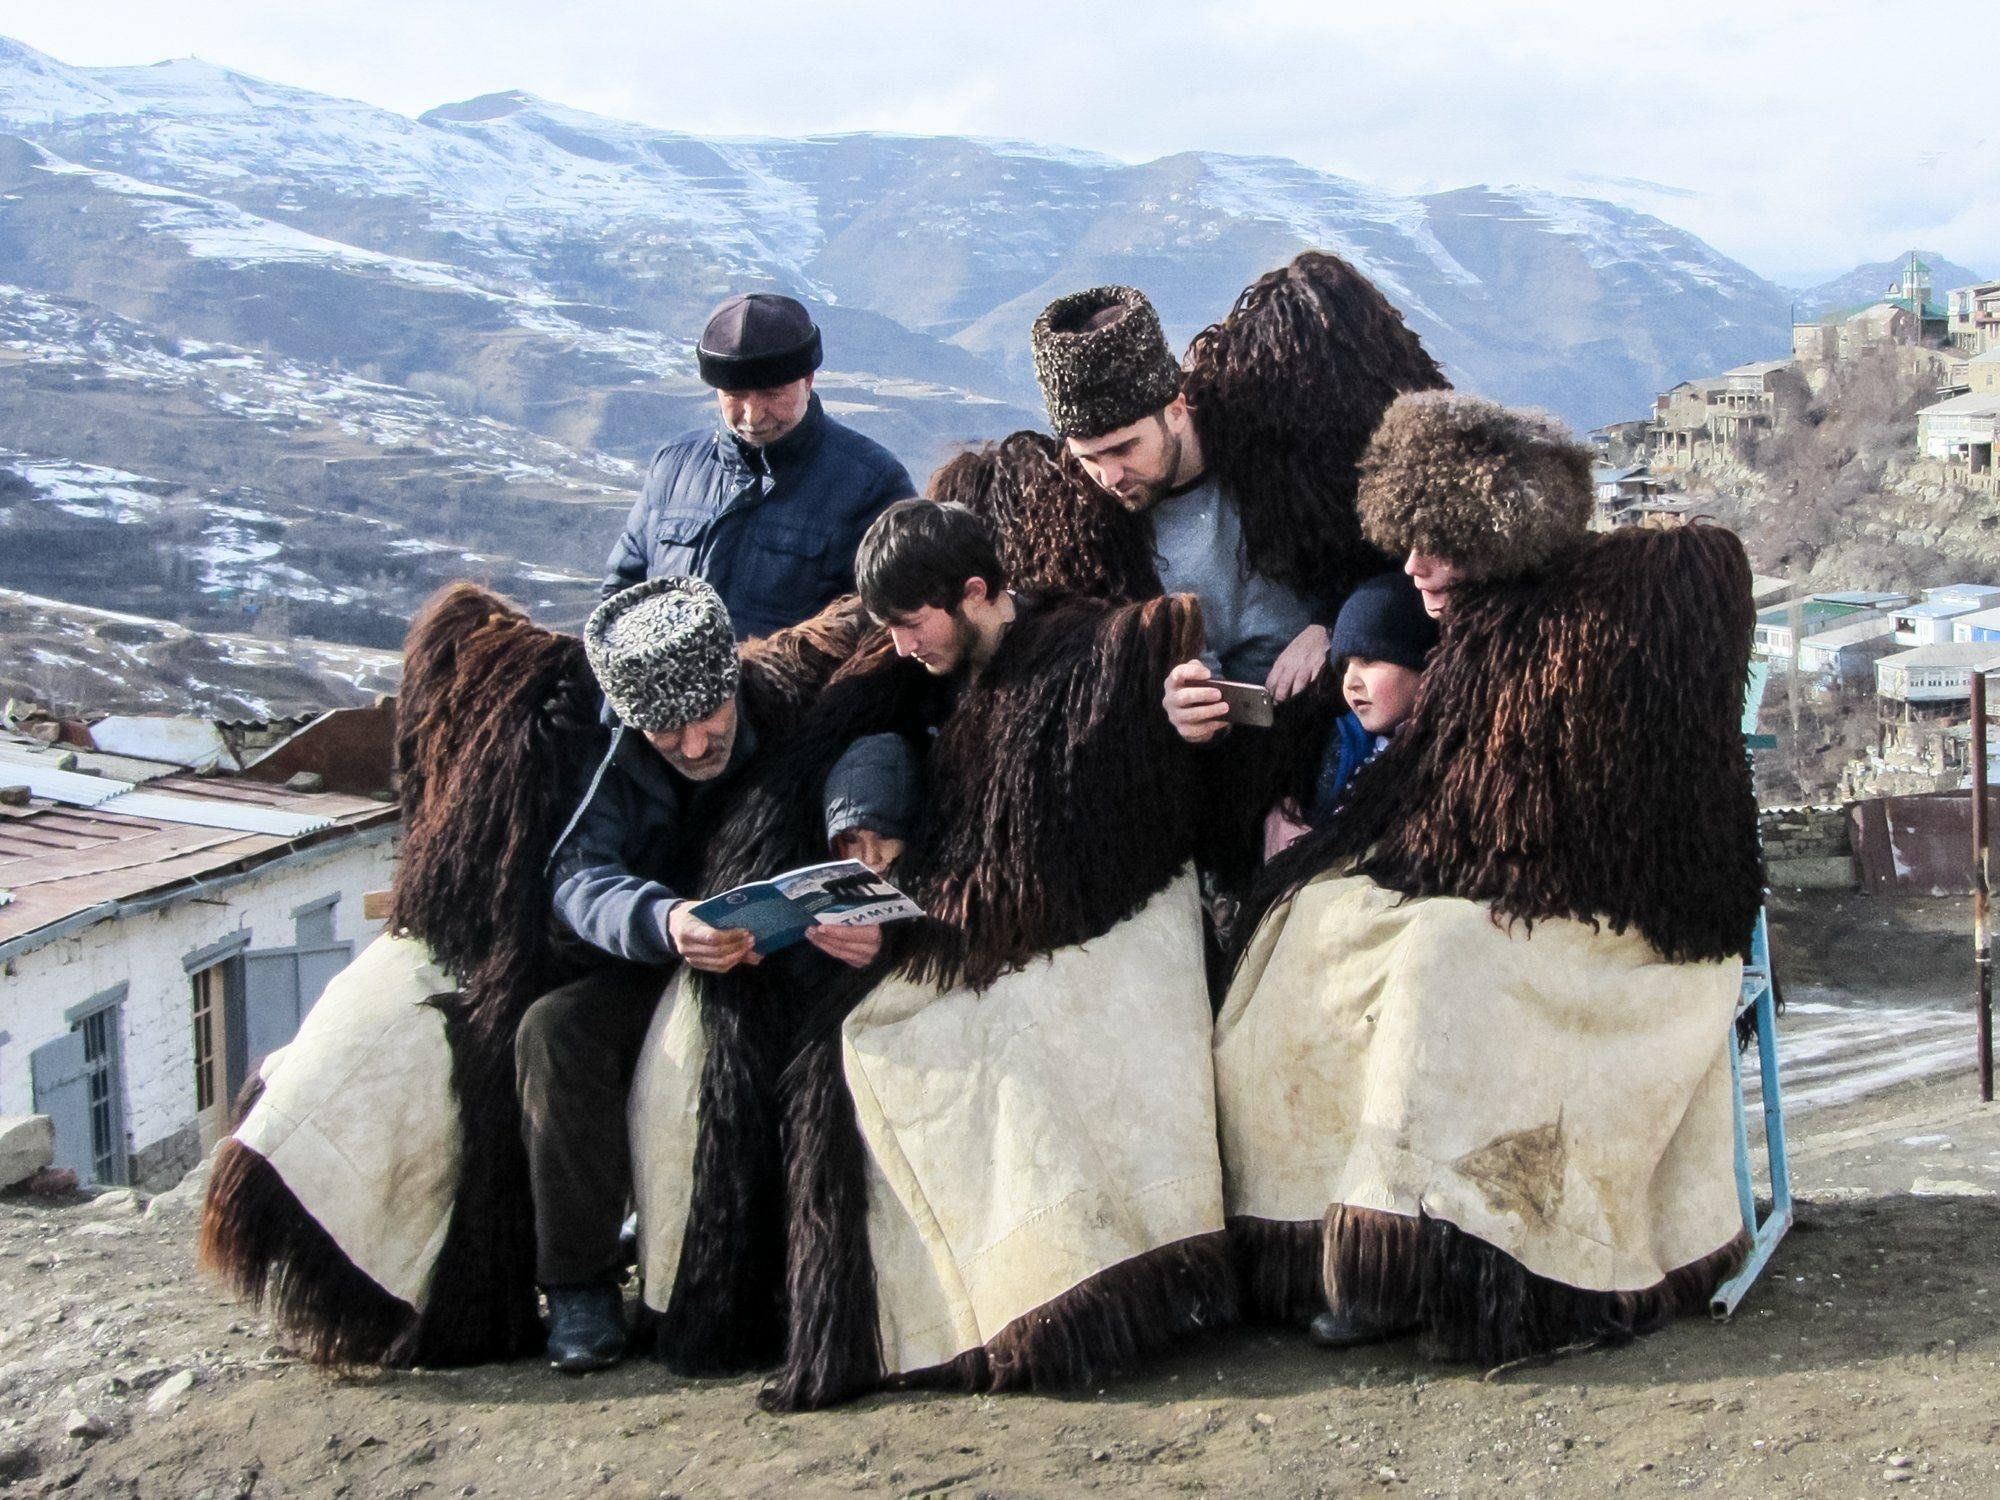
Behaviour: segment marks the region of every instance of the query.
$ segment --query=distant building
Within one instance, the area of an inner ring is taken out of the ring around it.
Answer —
[[[2000,280],[1951,290],[1947,295],[1947,337],[1952,347],[1972,356],[2000,348]]]
[[[1641,418],[1607,424],[1588,433],[1588,439],[1594,449],[1607,464],[1616,465],[1628,463],[1630,459],[1646,451],[1648,422]]]
[[[1683,381],[1655,398],[1654,413],[1648,428],[1648,455],[1653,465],[1682,466],[1690,463],[1710,444],[1709,413],[1714,400],[1719,397],[1726,383],[1721,377]]]
[[[1790,360],[1770,360],[1738,366],[1718,376],[1684,382],[1655,398],[1654,415],[1648,426],[1648,454],[1654,461],[1675,466],[1687,464],[1708,448],[1733,453],[1745,438],[1774,426],[1775,392],[1780,373],[1790,366]]]
[[[1875,663],[1881,747],[1917,747],[1926,734],[1946,725],[1968,722],[1970,710],[1970,684],[1974,670],[2000,658],[2000,650],[1985,643],[1951,642],[1927,645],[1883,656]]]
[[[1952,621],[1953,633],[1952,639],[1956,642],[1989,642],[2000,643],[2000,607],[1990,607],[1971,614],[1957,617]]]
[[[1996,442],[2000,442],[2000,394],[1962,394],[1921,409],[1917,415],[1917,449],[1922,456],[1942,462],[1956,480],[1973,488],[1996,490]]]
[[[1823,685],[1834,686],[1862,679],[1876,660],[1896,650],[1894,616],[1884,613],[1871,613],[1854,617],[1800,641],[1797,656],[1800,673],[1819,679]]]
[[[1968,395],[2000,395],[2000,343],[1963,362],[1964,382]]]
[[[1979,611],[1980,601],[1951,597],[1945,597],[1903,606],[1894,611],[1896,641],[1900,645],[1914,648],[1949,643],[1953,641],[1952,622],[1955,618]]]
[[[0,1114],[44,1113],[55,1119],[57,1160],[88,1182],[160,1186],[174,1181],[226,1130],[232,1100],[264,1055],[288,1041],[328,981],[378,929],[363,917],[363,893],[389,884],[398,811],[382,791],[307,790],[340,779],[305,763],[346,766],[343,738],[371,728],[382,743],[360,753],[365,763],[386,767],[386,714],[362,710],[326,717],[281,741],[285,760],[233,776],[226,742],[191,721],[128,719],[112,724],[107,739],[169,760],[106,753],[90,745],[0,733],[0,788],[18,788],[0,808]]]
[[[1793,615],[1796,607],[1800,637],[1812,636],[1854,617],[1870,613],[1864,606],[1839,603],[1813,597],[1795,605],[1788,604],[1760,611],[1756,616],[1753,638],[1754,654],[1775,659],[1789,659],[1795,649]]]
[[[1611,527],[1633,524],[1641,508],[1658,501],[1663,489],[1644,463],[1619,467],[1602,465],[1594,466],[1592,476],[1599,523]]]
[[[1961,582],[1927,587],[1922,592],[1925,601],[1958,600],[1968,601],[1981,609],[2000,605],[2000,585],[1965,583]]]
[[[1947,306],[1932,300],[1931,270],[1913,251],[1906,259],[1900,278],[1878,299],[1862,305],[1831,310],[1793,326],[1793,350],[1796,360],[1818,363],[1849,359],[1869,348],[1890,345],[1914,347],[1942,345],[1948,338],[1952,320]]]
[[[1753,602],[1760,611],[1767,606],[1786,599],[1793,590],[1793,582],[1780,576],[1752,574],[1752,588]]]

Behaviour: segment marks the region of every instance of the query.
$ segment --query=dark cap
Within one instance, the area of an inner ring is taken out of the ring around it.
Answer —
[[[1350,656],[1393,663],[1420,672],[1439,635],[1438,623],[1426,612],[1420,592],[1410,578],[1400,571],[1375,575],[1359,585],[1340,608],[1332,635],[1330,654],[1336,664]]]
[[[698,372],[707,384],[721,390],[758,390],[787,384],[810,375],[822,362],[822,338],[806,307],[795,299],[778,294],[761,292],[735,295],[717,306],[706,324],[697,349]]]

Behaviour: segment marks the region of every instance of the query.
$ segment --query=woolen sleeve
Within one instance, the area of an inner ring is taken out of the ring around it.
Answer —
[[[638,963],[666,964],[678,957],[664,926],[670,906],[681,897],[663,883],[634,874],[625,846],[631,840],[670,837],[672,830],[659,819],[647,820],[623,790],[614,770],[591,794],[553,856],[553,905],[560,920],[583,941],[614,956]]]

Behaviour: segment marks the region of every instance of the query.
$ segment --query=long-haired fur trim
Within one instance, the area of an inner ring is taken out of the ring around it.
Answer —
[[[415,1327],[416,1310],[387,1292],[352,1263],[324,1229],[305,1211],[273,1166],[255,1151],[229,1138],[216,1149],[196,1248],[199,1262],[249,1301],[264,1305],[313,1363],[342,1367],[380,1363]]]
[[[1323,1278],[1324,1254],[1324,1226],[1322,1220],[1283,1221],[1236,1215],[1228,1220],[1228,1236],[1246,1322],[1300,1326],[1328,1307]]]
[[[1226,1234],[1217,1232],[1162,1246],[1100,1272],[1048,1303],[1016,1318],[985,1344],[939,1366],[898,1376],[888,1383],[897,1389],[956,1389],[968,1392],[1051,1391],[1074,1390],[1131,1373],[1150,1359],[1195,1336],[1229,1327],[1237,1319],[1237,1287]]]
[[[1350,868],[1407,895],[1450,895],[1490,904],[1497,918],[1523,922],[1563,917],[1641,933],[1669,962],[1719,960],[1746,954],[1763,893],[1754,793],[1739,727],[1753,622],[1748,561],[1736,536],[1718,527],[1694,525],[1668,531],[1632,529],[1593,537],[1530,578],[1459,586],[1408,722],[1386,749],[1355,776],[1337,815],[1270,863],[1260,880],[1243,931],[1277,900],[1324,870]]]
[[[1671,1271],[1653,1287],[1627,1292],[1589,1292],[1535,1274],[1501,1250],[1443,1220],[1335,1205],[1328,1211],[1325,1232],[1325,1280],[1332,1308],[1390,1329],[1417,1328],[1426,1357],[1491,1367],[1579,1346],[1619,1343],[1655,1330],[1677,1316],[1705,1310],[1715,1288],[1740,1268],[1748,1249],[1747,1237],[1739,1234],[1708,1255]]]
[[[956,455],[933,474],[926,489],[931,500],[962,503],[989,522],[1012,588],[1035,592],[1067,592],[1114,600],[1136,600],[1162,592],[1152,549],[1152,529],[1144,517],[1124,509],[1081,471],[1060,439],[1036,431],[1022,431]]]
[[[1360,460],[1382,415],[1400,393],[1443,388],[1449,383],[1402,316],[1354,266],[1336,256],[1312,250],[1246,287],[1227,317],[1196,335],[1185,358],[1185,387],[1207,464],[1240,505],[1247,562],[1254,571],[1313,597],[1338,601],[1386,561],[1362,536],[1356,509]]]
[[[744,1008],[704,1007],[706,1044],[697,1111],[697,1133],[689,1211],[674,1283],[655,1330],[655,1356],[679,1375],[708,1376],[733,1374],[777,1364],[784,1346],[783,1279],[785,1208],[776,1091],[784,1046]]]
[[[866,1153],[843,1071],[841,1038],[837,1030],[825,1030],[803,1049],[787,1070],[783,1142],[787,1171],[786,1300],[791,1312],[785,1362],[778,1376],[759,1395],[768,1410],[793,1411],[830,1406],[876,1389],[884,1375],[875,1284],[867,1231]]]

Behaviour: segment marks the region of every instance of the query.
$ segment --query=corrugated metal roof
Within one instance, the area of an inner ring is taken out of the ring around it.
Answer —
[[[33,797],[79,807],[97,807],[114,797],[134,790],[134,783],[57,768],[52,764],[0,754],[0,779],[11,785],[26,785]]]
[[[90,725],[91,740],[99,751],[194,769],[208,768],[221,764],[236,770],[236,758],[231,755],[215,723],[206,719],[149,715],[112,715]]]
[[[95,811],[182,825],[260,834],[290,839],[333,826],[334,819],[222,799],[182,796],[149,790],[129,792],[97,805]]]
[[[16,784],[26,783],[32,797],[105,813],[160,822],[293,838],[331,826],[333,818],[280,808],[263,798],[212,794],[221,787],[213,783],[198,783],[201,795],[178,795],[164,788],[178,784],[179,778],[161,778],[142,791],[130,783],[24,762],[10,762],[0,775]]]

